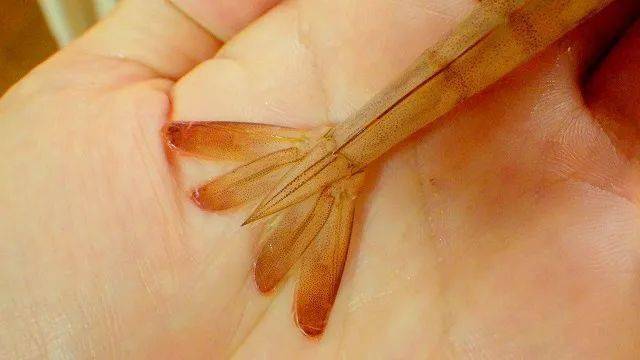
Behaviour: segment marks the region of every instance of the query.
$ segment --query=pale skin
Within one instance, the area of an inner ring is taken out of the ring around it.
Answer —
[[[194,189],[191,198],[202,210],[220,213],[260,201],[243,225],[259,226],[254,275],[257,287],[265,294],[274,290],[299,262],[293,309],[296,323],[306,335],[317,337],[325,330],[339,287],[348,251],[356,202],[365,177],[363,168],[466,100],[481,92],[541,52],[613,2],[607,0],[487,0],[479,4],[442,39],[422,53],[411,66],[358,110],[335,126],[325,125],[309,130],[247,122],[175,120],[162,130],[170,156],[192,156],[211,161],[240,162],[239,166],[229,172],[218,175]]]
[[[250,276],[257,234],[238,226],[251,211],[250,207],[220,214],[203,213],[189,201],[188,190],[230,167],[178,156],[169,166],[158,132],[168,119],[248,121],[303,127],[341,121],[379,90],[472,8],[474,1],[293,1],[279,5],[238,36],[233,35],[270,4],[216,7],[202,2],[177,3],[182,13],[160,1],[128,0],[111,19],[27,77],[0,101],[3,160],[0,167],[0,233],[5,241],[0,242],[0,357],[67,356],[90,357],[223,357],[254,358],[260,356],[494,358],[630,358],[640,350],[640,290],[638,286],[640,245],[639,178],[637,160],[640,90],[637,86],[640,30],[637,25],[585,82],[577,81],[625,21],[639,10],[632,0],[621,3],[488,90],[383,157],[370,168],[356,212],[354,237],[341,288],[324,336],[318,341],[307,340],[291,320],[293,281],[288,281],[270,296],[259,295]],[[211,33],[230,42],[212,61],[221,43]]]

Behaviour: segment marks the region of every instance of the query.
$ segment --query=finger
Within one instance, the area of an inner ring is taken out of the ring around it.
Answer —
[[[201,62],[210,57],[218,50],[225,40],[232,36],[276,3],[279,0],[263,0],[259,1],[243,0],[214,1],[210,0],[127,0],[118,8],[113,16],[107,19],[88,34],[79,46],[98,54],[113,57],[120,57],[142,63],[166,77],[177,78]]]
[[[193,21],[188,13],[184,12],[170,1],[162,0],[126,0],[119,4],[111,16],[99,23],[78,40],[62,51],[64,55],[77,56],[89,55],[100,58],[119,59],[134,65],[140,65],[151,70],[158,76],[176,79],[199,63],[212,56],[222,43],[220,40]]]
[[[193,0],[173,0],[174,3],[197,22],[221,40],[226,41],[245,26],[279,2],[279,0],[256,0],[248,1],[226,0],[211,1]]]
[[[149,0],[125,0],[120,3],[109,17],[99,23],[78,40],[66,48],[45,67],[50,71],[61,71],[60,67],[65,67],[64,74],[58,74],[66,80],[71,76],[85,75],[82,79],[93,78],[93,80],[118,81],[137,80],[141,77],[162,77],[172,79],[177,79],[198,64],[214,55],[223,44],[223,40],[233,35],[269,8],[276,0],[256,2],[249,0],[233,1],[231,6],[230,1],[194,0],[189,1]],[[217,14],[205,17],[199,14]]]

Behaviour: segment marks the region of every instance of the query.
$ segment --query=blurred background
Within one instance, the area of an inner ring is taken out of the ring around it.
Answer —
[[[105,16],[111,11],[117,0],[0,0],[0,95],[35,66],[55,52],[58,48],[63,47],[83,32],[99,19]]]

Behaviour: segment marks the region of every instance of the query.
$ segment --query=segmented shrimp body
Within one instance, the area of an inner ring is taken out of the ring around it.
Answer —
[[[255,280],[259,291],[266,293],[274,289],[297,262],[301,259],[294,305],[296,322],[306,335],[317,336],[323,332],[338,291],[350,241],[355,201],[362,183],[367,165],[420,129],[448,112],[461,102],[483,90],[544,49],[590,16],[606,7],[613,0],[485,0],[443,40],[423,53],[410,68],[346,121],[332,128],[301,130],[268,125],[225,122],[173,122],[165,128],[165,139],[172,149],[190,155],[215,160],[237,160],[245,163],[231,172],[214,179],[193,191],[192,198],[201,209],[216,211],[225,210],[248,203],[257,197],[262,199],[245,223],[263,222],[262,246],[255,263]]]

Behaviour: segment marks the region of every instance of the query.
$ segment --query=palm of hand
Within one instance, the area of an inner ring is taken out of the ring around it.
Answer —
[[[581,356],[630,355],[639,350],[637,266],[640,225],[637,202],[638,170],[628,109],[608,106],[619,99],[604,70],[591,81],[585,106],[577,75],[612,31],[607,19],[578,32],[392,152],[369,169],[366,189],[357,211],[353,240],[342,284],[326,333],[319,343],[303,338],[291,320],[292,281],[286,281],[271,297],[258,295],[251,275],[256,233],[238,227],[250,208],[222,214],[203,213],[191,204],[185,191],[229,167],[170,155],[169,165],[158,133],[169,111],[173,120],[230,120],[308,126],[344,119],[408,64],[423,49],[445,32],[473,2],[430,2],[427,8],[382,1],[347,3],[301,1],[282,4],[223,48],[216,58],[197,67],[175,84],[171,110],[167,96],[172,84],[138,65],[107,58],[87,60],[62,53],[4,99],[2,131],[13,135],[1,145],[4,154],[20,149],[1,166],[0,199],[12,210],[0,219],[0,230],[14,240],[0,244],[1,325],[11,335],[0,341],[7,354],[32,355],[43,351],[165,357],[210,354],[255,357],[261,354],[282,355],[411,357],[427,353],[438,357]],[[80,66],[75,85],[48,73],[71,65]],[[607,16],[625,12],[623,4]]]

